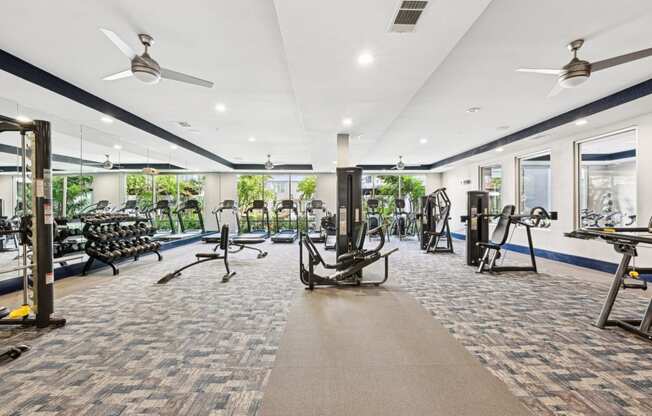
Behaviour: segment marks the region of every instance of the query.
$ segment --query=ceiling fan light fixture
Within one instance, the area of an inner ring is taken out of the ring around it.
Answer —
[[[561,87],[566,88],[574,88],[586,82],[589,78],[589,72],[582,71],[579,73],[569,73],[564,75],[559,78],[559,83]]]
[[[160,73],[157,72],[145,67],[141,67],[139,68],[132,68],[132,72],[135,77],[139,80],[147,84],[157,84],[160,80]]]
[[[268,170],[272,170],[274,167],[274,165],[272,161],[271,160],[271,156],[269,153],[267,156],[267,160],[264,165],[265,169]]]
[[[399,160],[396,165],[396,169],[399,170],[403,170],[405,168],[405,164],[402,160],[402,156],[399,156]]]
[[[110,161],[109,156],[110,155],[106,154],[106,160],[103,162],[102,167],[105,169],[109,170],[113,168],[113,163]]]

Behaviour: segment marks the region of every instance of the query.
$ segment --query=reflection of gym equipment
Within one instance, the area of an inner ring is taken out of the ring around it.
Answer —
[[[488,193],[479,191],[470,191],[468,195],[468,211],[466,216],[462,217],[462,221],[467,221],[467,264],[478,266],[477,272],[530,271],[537,273],[534,247],[532,241],[531,228],[549,228],[552,220],[557,220],[557,212],[548,213],[543,207],[534,207],[529,214],[521,215],[514,215],[515,205],[506,205],[500,215],[488,214]],[[510,229],[513,225],[514,230],[519,226],[525,226],[528,243],[528,250],[531,262],[531,266],[496,266],[496,260],[502,257],[501,250],[510,238]],[[498,217],[495,228],[490,238],[488,238],[488,226],[490,219]]]
[[[219,244],[213,248],[213,252],[209,253],[198,253],[195,255],[197,260],[177,270],[162,277],[157,283],[162,284],[166,283],[175,278],[181,275],[181,271],[198,264],[214,260],[224,260],[226,272],[222,279],[222,282],[228,282],[236,273],[231,271],[229,266],[228,259],[229,254],[233,254],[245,250],[251,250],[256,252],[258,259],[266,257],[268,253],[259,249],[243,244],[237,243],[230,237],[228,224],[224,224],[221,229],[220,234],[221,236]],[[216,253],[219,248],[222,253]],[[259,242],[265,241],[262,238]]]
[[[247,234],[253,237],[254,236],[261,237],[265,239],[269,238],[271,234],[271,227],[269,217],[269,213],[265,203],[263,200],[254,200],[251,207],[249,207],[245,210],[245,214],[247,226]],[[261,220],[255,220],[251,218],[253,211],[261,211]],[[253,228],[259,223],[260,228]],[[245,236],[245,234],[241,233],[241,237]]]
[[[15,221],[6,217],[0,217],[0,252],[9,252],[18,251],[19,246],[16,235],[20,231],[16,225]],[[8,247],[9,242],[13,243],[13,247]]]
[[[370,198],[366,200],[366,204],[367,208],[366,215],[367,222],[369,229],[375,229],[379,227],[383,227],[385,231],[385,235],[388,242],[390,239],[389,232],[387,232],[387,225],[380,209],[380,201],[375,198]],[[370,241],[374,236],[369,236]]]
[[[321,226],[325,233],[324,246],[325,250],[334,250],[336,246],[337,237],[336,216],[337,215],[328,213],[322,217],[321,222]]]
[[[132,214],[136,214],[138,211],[138,200],[134,199],[130,200],[128,200],[124,202],[123,206],[117,211],[119,212],[124,212]]]
[[[89,214],[106,211],[109,209],[110,203],[108,200],[101,200],[97,202],[92,204],[85,207],[80,210],[79,216],[83,216]]]
[[[310,290],[319,285],[360,285],[365,284],[380,285],[388,279],[389,267],[389,256],[399,249],[397,248],[385,253],[380,253],[385,241],[382,227],[371,230],[369,234],[378,234],[380,238],[378,246],[370,250],[364,249],[364,244],[367,233],[367,224],[362,219],[361,168],[337,168],[337,223],[336,264],[329,264],[324,261],[315,245],[306,235],[302,235],[300,247],[300,279]],[[363,269],[381,259],[385,260],[384,276],[383,280],[369,281],[363,281]],[[335,273],[328,276],[321,276],[315,273],[315,268],[318,264],[327,269],[334,269]],[[306,268],[303,257],[304,247],[308,253],[308,263]]]
[[[234,200],[225,200],[221,202],[219,206],[211,211],[214,216],[215,216],[217,229],[220,229],[222,221],[221,220],[221,215],[226,211],[231,211],[235,217],[237,229],[239,233],[240,227],[239,216],[237,212],[237,207]],[[219,244],[221,240],[221,232],[218,232],[202,238],[202,241],[206,243]]]
[[[405,199],[398,198],[394,200],[395,208],[393,214],[393,218],[389,228],[389,234],[393,234],[398,236],[400,240],[401,240],[407,236],[408,220],[408,216],[406,211],[405,213]]]
[[[292,200],[282,200],[275,210],[275,224],[277,232],[270,239],[275,243],[293,243],[298,238],[299,228],[299,218],[297,204]],[[287,220],[284,222],[287,224],[287,228],[281,228],[281,224],[279,220],[279,213],[284,211],[288,211]],[[294,216],[294,222],[293,219],[293,214]]]
[[[620,289],[630,289],[647,290],[647,282],[643,280],[638,280],[642,274],[652,274],[652,268],[643,268],[635,266],[635,259],[638,255],[637,248],[638,244],[647,245],[652,245],[652,218],[647,227],[641,227],[601,228],[595,227],[580,229],[563,234],[568,237],[582,239],[597,239],[612,245],[615,251],[623,256],[617,269],[602,309],[594,326],[603,329],[609,326],[617,326],[648,340],[652,340],[650,330],[652,326],[652,299],[648,305],[641,319],[609,319]]]
[[[439,188],[427,196],[422,198],[422,229],[421,248],[427,253],[447,252],[454,253],[449,224],[451,206],[451,202],[446,193],[446,188]],[[445,246],[439,245],[442,238],[445,242]]]
[[[195,199],[190,199],[180,204],[176,211],[179,223],[181,233],[192,232],[199,232],[204,233],[205,231],[203,216],[199,201]],[[183,214],[186,212],[194,213],[197,217],[199,228],[200,229],[192,230],[187,229],[186,225],[183,218]]]
[[[163,216],[167,218],[170,229],[169,234],[172,235],[176,234],[176,229],[172,215],[172,211],[168,200],[159,200],[154,207],[150,208],[144,212],[153,227],[157,228],[157,220],[159,216]],[[157,238],[164,238],[166,235],[157,235]]]
[[[321,211],[322,217],[328,213],[324,204],[323,201],[314,199],[306,204],[305,215],[305,220],[306,232],[310,240],[314,242],[321,243],[326,240],[326,236],[325,231],[320,220],[317,216],[316,211]],[[311,215],[313,219],[312,224],[310,219]]]

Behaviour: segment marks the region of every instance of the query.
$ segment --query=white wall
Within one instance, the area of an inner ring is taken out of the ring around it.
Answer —
[[[237,201],[237,175],[228,173],[208,173],[206,177],[204,188],[204,203],[203,212],[206,230],[217,230],[216,218],[211,211],[220,205],[223,200],[230,199]],[[230,224],[230,232],[235,232],[236,228],[236,224],[234,216],[225,213],[221,218],[222,223]]]
[[[521,156],[547,150],[551,150],[552,193],[551,198],[552,210],[559,212],[559,220],[554,222],[549,229],[533,229],[533,239],[536,248],[612,262],[619,262],[621,256],[616,253],[610,245],[594,240],[581,240],[564,237],[562,233],[572,231],[575,227],[575,179],[574,142],[631,127],[638,128],[637,157],[637,189],[630,192],[637,192],[637,206],[638,224],[645,227],[652,213],[652,189],[647,182],[652,176],[652,115],[646,115],[590,131],[574,137],[567,137],[551,141],[531,141],[527,151],[516,153],[508,152],[488,154],[487,159],[463,164],[443,173],[442,178],[442,185],[446,187],[452,202],[452,231],[463,233],[465,228],[460,220],[460,216],[466,214],[466,192],[479,189],[479,167],[496,164],[502,165],[502,204],[516,204],[516,169],[515,158]],[[522,227],[513,234],[512,243],[523,245],[527,244],[525,232]],[[645,262],[645,256],[641,256],[637,263]],[[471,184],[463,185],[463,180],[470,180]],[[652,265],[652,260],[647,261]]]
[[[15,176],[3,175],[0,178],[0,199],[2,199],[2,215],[9,217],[14,216],[15,198]]]
[[[101,200],[108,200],[112,206],[119,208],[123,203],[125,198],[124,177],[122,173],[109,173],[105,174],[95,174],[94,176],[92,188],[93,188],[92,197],[92,202],[95,203]]]
[[[442,174],[440,173],[426,173],[425,178],[426,194],[430,193],[434,191],[442,186]]]
[[[337,184],[337,175],[334,173],[321,173],[316,175],[316,186],[315,199],[319,199],[323,201],[326,207],[329,212],[335,212],[335,209],[337,201],[337,194],[336,190]]]

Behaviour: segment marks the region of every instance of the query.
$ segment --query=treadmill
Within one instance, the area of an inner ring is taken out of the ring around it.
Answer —
[[[269,213],[264,200],[254,200],[251,207],[248,207],[245,211],[245,215],[247,226],[247,232],[238,234],[238,237],[243,238],[249,237],[252,238],[261,238],[266,239],[270,237],[271,233],[271,229],[269,217]],[[255,220],[251,218],[254,211],[260,211],[262,215],[260,220]]]
[[[271,239],[274,243],[292,243],[297,240],[299,231],[299,217],[296,203],[292,200],[282,200],[275,210],[275,222],[277,233],[272,236]],[[286,222],[287,228],[281,228],[279,222],[279,213],[284,211],[288,211],[288,216]],[[293,218],[293,213],[294,215],[294,221]]]
[[[181,233],[205,233],[205,229],[204,225],[203,216],[199,201],[195,199],[189,199],[183,203],[177,208],[176,213],[180,227]],[[199,229],[187,229],[186,225],[183,219],[183,214],[187,211],[193,213],[197,216],[199,225]]]
[[[221,216],[224,211],[231,211],[235,217],[236,222],[236,226],[238,233],[240,230],[240,224],[239,217],[236,204],[234,200],[224,200],[218,207],[212,210],[212,214],[215,215],[216,222],[218,231],[221,229]],[[203,243],[219,244],[221,241],[221,232],[218,232],[202,238]]]
[[[158,228],[156,223],[157,215],[162,215],[166,217],[170,227],[170,231],[161,233],[157,231],[154,238],[158,240],[176,240],[181,238],[181,236],[176,235],[176,229],[172,215],[169,200],[158,200],[155,206],[147,210],[145,213],[153,228]]]
[[[316,199],[311,201],[306,204],[305,221],[308,238],[312,241],[318,243],[323,243],[326,238],[325,231],[318,220],[316,213],[316,211],[321,211],[323,215],[328,213],[324,205],[322,200]],[[314,215],[314,220],[312,228],[309,224],[309,219],[310,215]],[[320,226],[317,229],[317,224]]]

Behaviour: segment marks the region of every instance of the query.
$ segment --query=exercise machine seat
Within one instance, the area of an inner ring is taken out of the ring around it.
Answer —
[[[515,211],[515,205],[506,205],[503,209],[496,226],[489,241],[487,242],[478,242],[477,245],[481,247],[487,247],[495,249],[498,249],[506,243],[509,236],[509,232],[511,221],[511,217]]]

